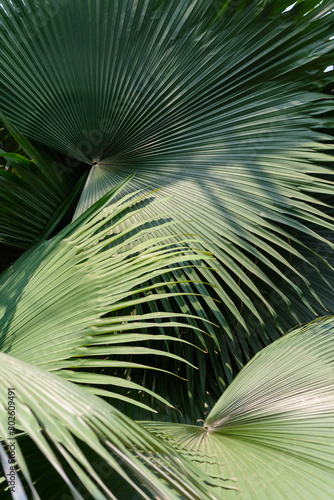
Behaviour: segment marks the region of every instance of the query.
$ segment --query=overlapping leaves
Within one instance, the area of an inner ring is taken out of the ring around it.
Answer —
[[[331,235],[333,222],[322,199],[323,195],[333,197],[333,185],[327,180],[332,173],[329,138],[323,131],[331,127],[332,96],[320,93],[333,76],[323,71],[332,61],[333,1],[302,0],[286,13],[289,2],[276,0],[266,1],[157,1],[119,0],[83,3],[77,0],[39,3],[35,0],[4,0],[0,10],[0,27],[2,35],[1,60],[0,107],[20,130],[29,137],[92,165],[76,215],[131,173],[136,172],[135,188],[160,187],[173,196],[163,202],[167,212],[183,207],[182,231],[203,235],[202,247],[217,255],[216,272],[205,270],[183,271],[183,277],[198,282],[206,281],[217,285],[216,296],[221,302],[178,299],[181,310],[195,312],[220,324],[220,331],[209,328],[214,340],[199,337],[199,345],[206,343],[209,353],[210,389],[218,393],[236,371],[256,352],[299,321],[306,321],[333,308],[333,270],[326,265],[326,255],[332,251]],[[191,284],[187,288],[208,295],[206,286]],[[166,239],[175,233],[171,225],[160,232]],[[154,207],[148,206],[143,219],[154,216]],[[181,274],[175,272],[166,279],[179,279]],[[313,259],[320,247],[324,256]],[[179,284],[173,290],[185,291]],[[194,384],[195,393],[202,384]],[[200,390],[198,400],[204,399]]]
[[[238,490],[216,491],[218,498],[281,500],[289,498],[319,500],[331,498],[334,486],[333,448],[334,430],[334,322],[333,317],[320,319],[296,329],[266,348],[248,363],[221,397],[201,427],[163,422],[146,422],[144,426],[164,439],[213,477],[233,477]]]
[[[133,316],[130,312],[138,305],[166,300],[170,294],[160,291],[156,284],[154,294],[148,280],[184,266],[186,258],[201,260],[209,256],[188,249],[193,238],[181,238],[172,245],[151,234],[153,230],[140,222],[129,226],[124,232],[119,228],[129,216],[128,209],[135,218],[148,200],[126,196],[111,204],[112,200],[126,184],[127,180],[100,200],[79,218],[52,238],[34,245],[0,277],[1,301],[0,311],[1,387],[0,421],[2,439],[7,437],[7,387],[15,387],[18,431],[26,432],[69,487],[75,498],[82,498],[69,477],[77,478],[94,498],[115,498],[110,490],[90,465],[82,447],[83,443],[126,481],[145,496],[147,490],[169,498],[177,498],[180,492],[188,498],[205,498],[205,488],[196,478],[198,470],[185,462],[181,465],[188,476],[187,482],[179,478],[180,459],[173,451],[139,428],[135,423],[94,394],[107,397],[110,402],[118,399],[151,409],[131,397],[131,391],[147,392],[168,406],[168,401],[152,391],[150,387],[133,383],[130,377],[113,376],[112,372],[120,368],[124,370],[149,368],[138,361],[141,355],[167,356],[183,364],[188,362],[165,350],[159,351],[139,344],[155,339],[155,335],[142,332],[155,328],[158,320],[160,328],[175,328],[186,325],[187,315],[160,312]],[[17,444],[18,465],[35,498],[39,498],[36,477],[32,478],[20,447],[21,437]],[[113,386],[126,388],[128,395],[113,392]],[[178,340],[167,335],[157,335],[157,341]],[[119,356],[126,353],[133,361],[122,361]],[[138,478],[134,483],[127,473],[127,469]],[[163,225],[174,224],[165,218]]]

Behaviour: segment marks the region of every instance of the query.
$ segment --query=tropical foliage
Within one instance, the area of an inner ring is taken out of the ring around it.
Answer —
[[[154,319],[163,320],[160,326],[169,328],[182,326],[171,313],[131,315],[131,311],[136,305],[165,298],[167,293],[151,293],[153,287],[144,285],[151,277],[159,277],[171,269],[177,269],[188,253],[187,247],[166,245],[159,237],[143,241],[143,236],[152,230],[139,223],[129,227],[124,232],[117,229],[128,216],[124,210],[136,203],[127,196],[116,203],[106,206],[123,186],[121,185],[100,200],[77,220],[51,239],[32,247],[6,272],[2,274],[1,286],[3,301],[1,316],[1,402],[3,410],[8,404],[7,387],[15,387],[17,394],[14,404],[19,421],[18,431],[27,433],[63,478],[74,494],[78,495],[75,487],[67,477],[61,462],[62,458],[81,479],[93,498],[111,498],[112,494],[93,470],[76,440],[81,440],[127,480],[126,469],[137,471],[150,491],[166,497],[166,485],[152,474],[145,463],[170,478],[169,483],[188,498],[195,498],[205,491],[189,464],[185,464],[185,473],[189,475],[188,485],[176,475],[180,470],[179,457],[107,403],[97,398],[94,394],[133,403],[150,410],[141,403],[111,391],[113,387],[124,387],[129,391],[146,391],[168,405],[169,403],[149,389],[131,382],[130,377],[122,378],[111,375],[116,368],[131,369],[143,368],[137,357],[143,354],[175,357],[175,355],[132,344],[147,342],[153,335],[140,333],[142,329],[148,330],[155,326]],[[16,451],[19,466],[32,491],[37,496],[29,471],[29,465],[20,451],[18,438]],[[0,418],[1,435],[6,437],[8,413],[3,411]],[[135,361],[123,361],[118,359],[123,353]],[[159,335],[156,340],[175,340],[166,335]],[[133,208],[132,213],[134,218],[140,211]],[[199,260],[202,256],[194,254],[190,258]],[[143,444],[152,444],[143,450]],[[111,219],[112,225],[105,226]]]
[[[283,498],[330,499],[333,488],[333,324],[334,302],[332,136],[333,118],[333,71],[324,71],[332,63],[334,1],[299,0],[292,5],[285,0],[88,0],[4,0],[0,6],[0,118],[3,126],[0,174],[0,243],[24,254],[0,275],[0,400],[0,455],[6,472],[7,387],[16,387],[17,429],[17,465],[22,483],[21,497],[50,498],[50,481],[55,485],[52,498]],[[323,315],[330,315],[282,336],[288,329]],[[9,492],[3,476],[3,491]]]
[[[178,451],[191,459],[211,476],[219,478],[234,478],[240,490],[216,490],[216,498],[256,498],[270,500],[293,498],[331,498],[333,491],[333,455],[332,446],[334,402],[333,397],[334,381],[333,346],[334,323],[332,317],[324,320],[319,320],[297,329],[267,347],[248,363],[224,393],[206,419],[202,428],[180,424],[171,424],[163,422],[145,423],[145,427],[172,443]]]

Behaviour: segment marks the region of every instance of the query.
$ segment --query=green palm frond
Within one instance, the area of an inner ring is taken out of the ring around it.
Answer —
[[[305,326],[297,328],[261,351],[243,369],[221,397],[201,427],[161,422],[144,422],[144,427],[160,436],[213,477],[225,477],[234,478],[238,491],[216,491],[217,498],[280,500],[291,499],[330,500],[333,494],[334,482],[334,347],[334,317],[316,320]]]
[[[102,398],[117,404],[118,400],[136,405],[147,412],[156,410],[131,395],[144,393],[170,407],[170,402],[147,385],[134,383],[130,377],[120,376],[119,370],[150,369],[155,367],[139,362],[142,356],[165,357],[180,365],[192,365],[189,361],[168,351],[170,341],[189,346],[185,340],[156,332],[157,328],[166,330],[189,326],[189,315],[180,313],[154,312],[132,315],[133,308],[154,302],[158,308],[161,301],[178,296],[158,290],[166,284],[150,286],[150,279],[160,279],[166,273],[187,267],[185,260],[202,261],[211,257],[189,247],[197,241],[193,237],[182,235],[172,244],[153,234],[155,229],[139,221],[122,230],[122,225],[131,216],[135,219],[151,200],[135,193],[119,198],[119,194],[131,177],[105,195],[76,220],[52,238],[35,243],[7,270],[0,275],[1,304],[0,309],[0,373],[2,383],[0,393],[0,431],[3,443],[9,444],[7,388],[15,387],[15,407],[18,434],[16,456],[22,482],[30,489],[34,498],[38,498],[40,474],[35,471],[41,453],[49,460],[42,465],[48,476],[60,475],[65,483],[58,483],[54,498],[69,489],[74,498],[82,498],[77,487],[81,483],[93,498],[116,498],[108,481],[104,482],[89,461],[91,455],[121,481],[120,487],[139,492],[143,498],[149,498],[148,493],[164,498],[207,498],[204,480],[212,481],[158,439],[148,433]],[[163,213],[155,218],[156,228],[176,224]],[[147,343],[164,342],[165,350],[153,349]],[[116,391],[120,388],[125,389],[126,394]],[[126,362],[120,357],[126,354]]]
[[[55,496],[49,483],[48,499],[70,498],[81,499],[88,497],[98,499],[116,499],[111,488],[109,489],[100,472],[87,458],[86,448],[95,454],[110,474],[114,470],[131,489],[140,493],[142,498],[167,498],[176,500],[180,498],[199,499],[216,498],[207,494],[204,480],[210,482],[210,478],[190,462],[180,456],[161,440],[150,434],[133,421],[99,398],[88,393],[83,389],[46,371],[0,352],[0,371],[2,384],[0,390],[0,432],[9,447],[15,441],[15,457],[23,479],[29,487],[34,499],[40,499],[38,477],[31,477],[29,465],[21,451],[20,438],[22,432],[27,433],[63,481],[56,485],[56,492],[64,481],[62,496]],[[8,427],[8,407],[15,406],[15,412],[18,438]],[[130,475],[137,477],[135,482]],[[66,488],[71,494],[66,495]],[[147,489],[151,496],[147,496]]]
[[[189,315],[160,311],[132,315],[133,309],[154,302],[156,309],[161,301],[176,295],[158,290],[166,283],[150,285],[148,280],[157,279],[174,269],[186,267],[185,261],[190,258],[194,261],[211,257],[188,249],[193,238],[180,238],[177,244],[172,245],[153,235],[155,230],[140,223],[131,224],[124,232],[120,230],[121,224],[130,217],[126,210],[131,208],[132,217],[136,218],[145,205],[143,198],[125,196],[115,203],[109,203],[130,180],[126,180],[100,200],[78,219],[51,239],[33,246],[0,277],[0,286],[2,301],[0,309],[0,348],[2,352],[57,374],[71,381],[90,385],[90,390],[96,393],[136,404],[147,409],[151,408],[126,396],[110,391],[111,386],[147,393],[170,405],[165,399],[151,391],[149,386],[139,385],[124,377],[120,378],[112,373],[118,369],[151,368],[138,360],[143,356],[153,355],[165,356],[175,361],[178,365],[187,363],[194,368],[189,361],[165,349],[152,349],[146,345],[158,341],[166,345],[168,339],[186,345],[186,340],[164,335],[156,335],[142,332],[154,329],[187,327]],[[100,373],[102,368],[108,368],[108,372]],[[128,360],[121,360],[121,355],[126,355]],[[165,221],[161,226],[173,224]],[[108,391],[101,386],[107,385]],[[135,361],[129,361],[132,356]]]
[[[173,292],[192,292],[209,295],[205,281],[217,286],[206,299],[177,298],[178,309],[218,323],[220,330],[207,326],[212,339],[198,334],[188,338],[208,350],[208,357],[198,355],[198,364],[206,369],[211,393],[218,394],[252,355],[296,324],[333,310],[333,269],[325,259],[312,257],[321,243],[331,252],[333,219],[323,198],[333,196],[330,136],[325,133],[332,124],[333,96],[321,92],[332,79],[331,72],[323,72],[333,59],[333,1],[304,0],[285,13],[288,1],[201,0],[169,1],[106,0],[91,2],[49,0],[41,6],[36,0],[4,0],[0,9],[0,29],[3,41],[0,51],[0,65],[3,77],[0,83],[0,108],[21,132],[31,139],[92,166],[76,212],[76,217],[128,175],[135,172],[134,189],[164,188],[163,210],[167,213],[182,210],[180,232],[201,235],[201,248],[214,253],[217,258],[214,270],[193,268],[172,272],[164,278],[193,284],[174,284]],[[202,417],[203,379],[194,381],[196,418]],[[155,216],[155,205],[149,205],[137,216],[144,221]],[[158,232],[166,241],[179,230],[167,225]],[[204,326],[194,319],[193,326]],[[167,313],[170,303],[163,302]],[[130,217],[124,224],[133,224]]]

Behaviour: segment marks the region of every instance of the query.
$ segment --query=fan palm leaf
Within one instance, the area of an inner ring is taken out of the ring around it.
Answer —
[[[133,421],[98,397],[92,395],[80,387],[37,367],[0,352],[0,370],[2,383],[0,391],[0,431],[6,445],[13,447],[15,442],[15,461],[34,499],[40,499],[37,477],[30,477],[29,466],[21,450],[20,441],[23,432],[27,433],[64,482],[71,497],[63,490],[64,497],[81,500],[89,495],[95,499],[115,499],[115,496],[89,461],[83,444],[95,454],[109,471],[114,470],[135,491],[148,500],[147,490],[155,497],[175,499],[182,498],[195,499],[204,499],[208,498],[203,480],[210,482],[210,477],[188,461],[183,459],[171,448],[142,428]],[[17,425],[17,435],[8,424],[8,408],[15,408],[15,421]],[[137,475],[137,481],[131,480],[131,473]],[[48,498],[56,498],[49,489]],[[16,483],[17,469],[12,483]],[[85,486],[85,497],[80,493]],[[69,476],[74,476],[75,482]]]
[[[184,365],[187,360],[168,351],[155,350],[145,344],[156,341],[187,343],[184,339],[152,334],[159,320],[159,328],[175,328],[187,326],[188,315],[164,312],[148,313],[134,316],[130,313],[135,306],[149,302],[160,303],[174,294],[159,291],[159,285],[151,286],[148,281],[183,267],[187,258],[193,261],[211,258],[201,252],[189,250],[194,238],[182,236],[172,245],[153,235],[155,230],[141,222],[130,225],[122,232],[121,225],[131,214],[135,219],[148,201],[146,196],[127,196],[114,200],[131,179],[127,179],[99,200],[75,221],[50,239],[41,236],[13,265],[0,276],[1,301],[0,310],[0,369],[2,382],[0,392],[0,431],[3,443],[8,445],[15,438],[17,463],[23,483],[29,487],[34,498],[39,498],[39,475],[32,477],[24,450],[30,456],[32,446],[45,456],[50,463],[47,474],[52,466],[65,482],[59,491],[70,490],[74,498],[83,498],[73,480],[80,483],[93,498],[116,498],[88,460],[89,455],[98,456],[110,473],[111,469],[146,499],[147,492],[165,498],[207,498],[201,472],[157,439],[97,395],[114,402],[118,400],[137,405],[146,411],[156,411],[132,396],[130,392],[145,393],[167,405],[172,405],[148,386],[136,384],[128,377],[110,374],[119,369],[149,369],[154,367],[140,363],[141,355],[164,356]],[[18,437],[17,442],[7,421],[14,406]],[[156,217],[156,225],[163,216],[162,225],[174,224],[163,214]],[[127,395],[116,392],[119,387],[126,389]],[[124,354],[133,361],[124,361],[119,357]],[[180,477],[180,465],[188,478]],[[33,466],[36,458],[30,457]]]
[[[167,245],[161,238],[152,236],[152,228],[139,223],[132,224],[124,231],[120,231],[120,224],[130,216],[126,210],[131,207],[131,214],[135,219],[143,208],[144,200],[126,196],[113,203],[109,203],[130,180],[126,180],[96,203],[76,221],[66,227],[50,240],[43,241],[33,246],[5,272],[0,277],[1,300],[0,329],[1,333],[0,346],[2,352],[50,371],[56,372],[69,380],[84,384],[116,386],[148,392],[152,396],[152,391],[147,387],[140,386],[126,379],[95,372],[91,369],[146,368],[144,364],[122,360],[118,357],[125,354],[138,360],[138,356],[156,354],[184,363],[188,361],[166,350],[154,350],[141,343],[171,340],[184,344],[186,340],[162,335],[144,333],[157,326],[164,328],[188,327],[189,314],[160,312],[131,315],[133,308],[148,303],[158,303],[175,295],[158,290],[166,283],[154,284],[155,294],[147,281],[159,278],[172,269],[180,269],[182,263],[190,256],[195,261],[210,257],[201,252],[195,253],[189,249],[190,238],[184,239],[182,244]],[[129,397],[91,387],[93,391],[128,401]],[[163,222],[168,226],[174,222]]]
[[[224,393],[205,420],[202,427],[163,422],[143,422],[144,427],[160,436],[213,477],[226,477],[235,479],[236,490],[216,491],[217,498],[264,499],[300,499],[320,500],[332,498],[334,484],[333,480],[334,392],[334,352],[333,348],[334,324],[333,317],[319,319],[294,330],[264,349],[249,362]]]
[[[333,186],[327,177],[332,175],[330,138],[325,132],[332,123],[328,117],[333,105],[333,96],[321,92],[332,76],[324,71],[331,61],[333,48],[333,1],[304,0],[285,13],[289,1],[231,1],[203,0],[169,1],[103,0],[98,2],[62,1],[49,0],[41,6],[36,0],[4,0],[0,9],[1,59],[0,107],[6,117],[27,137],[91,166],[75,217],[131,173],[137,172],[133,185],[136,189],[164,187],[164,193],[172,196],[161,202],[167,214],[182,209],[180,232],[202,235],[201,248],[214,253],[217,258],[215,269],[172,271],[165,280],[192,281],[191,285],[174,284],[174,291],[209,294],[203,281],[216,285],[215,296],[220,304],[211,299],[178,299],[179,309],[220,324],[220,330],[208,327],[212,340],[199,334],[191,340],[208,348],[210,362],[200,359],[201,366],[207,365],[210,390],[217,395],[252,355],[297,323],[333,310],[333,271],[325,256],[332,251],[331,235],[333,220],[322,197],[333,197]],[[155,207],[150,205],[139,215],[143,221],[154,217]],[[167,239],[176,234],[171,225],[160,229],[160,234]],[[201,390],[197,401],[203,401],[203,384],[194,382],[194,392]],[[318,244],[324,244],[328,251],[314,259]],[[204,408],[197,408],[196,415],[200,419]],[[130,217],[124,224],[133,224]]]

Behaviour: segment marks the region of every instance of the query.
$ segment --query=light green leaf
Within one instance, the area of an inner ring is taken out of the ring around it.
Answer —
[[[326,312],[333,300],[333,271],[329,266],[325,273],[331,285],[324,293],[322,277],[299,273],[299,267],[321,268],[320,259],[309,265],[309,254],[303,245],[303,234],[311,251],[324,240],[332,250],[331,237],[333,218],[327,215],[321,196],[334,194],[333,186],[325,177],[333,171],[328,165],[329,136],[319,131],[326,128],[334,97],[320,93],[333,76],[323,71],[332,61],[333,43],[333,1],[304,0],[283,14],[290,2],[279,0],[224,1],[216,0],[157,1],[113,0],[86,3],[50,0],[42,5],[33,0],[4,0],[0,12],[0,28],[3,41],[0,51],[0,108],[19,130],[33,139],[92,166],[76,212],[77,216],[128,175],[137,172],[133,187],[141,189],[164,187],[164,195],[172,195],[162,203],[166,213],[182,210],[180,232],[202,235],[201,247],[214,253],[218,260],[214,271],[197,269],[183,272],[184,278],[218,285],[215,297],[221,301],[220,307],[211,299],[177,298],[179,309],[219,322],[221,330],[209,329],[214,341],[199,337],[198,344],[206,342],[211,358],[218,346],[221,361],[215,378],[221,389],[232,377],[232,363],[238,369],[257,351],[295,324]],[[159,229],[164,238],[172,237],[180,229],[170,226]],[[186,290],[208,295],[204,285],[191,283]],[[157,214],[151,205],[137,217],[145,220]],[[174,271],[168,280],[179,279],[180,274]],[[321,227],[327,230],[327,237],[321,237]],[[180,283],[173,290],[185,291]]]
[[[15,443],[15,452],[17,464],[32,492],[34,499],[39,499],[38,484],[34,485],[35,479],[30,477],[29,466],[21,457],[20,439],[8,435],[8,397],[8,388],[12,388],[10,396],[14,402],[17,429],[28,433],[30,437],[64,481],[75,499],[82,499],[82,484],[85,488],[85,494],[95,499],[112,499],[116,498],[94,466],[87,458],[85,449],[92,451],[102,460],[111,474],[113,470],[119,474],[123,481],[148,500],[147,490],[156,498],[177,499],[181,498],[198,499],[216,498],[207,494],[204,480],[210,483],[211,479],[187,460],[178,455],[173,449],[105,402],[81,388],[39,368],[0,352],[0,374],[2,383],[0,390],[0,433],[6,444]],[[51,490],[47,498],[54,498]],[[75,483],[70,479],[74,472]],[[136,480],[131,479],[130,475],[135,476]]]
[[[323,500],[332,498],[334,481],[334,317],[319,319],[305,326],[297,328],[261,351],[244,368],[220,398],[201,427],[161,422],[143,422],[144,427],[160,436],[213,477],[225,477],[234,478],[239,491],[216,491],[218,498],[278,500]]]
[[[0,12],[0,32],[3,42],[0,49],[0,108],[16,127],[31,139],[92,166],[76,212],[77,216],[128,175],[137,172],[132,185],[135,189],[164,188],[163,211],[169,214],[181,210],[181,225],[161,228],[160,233],[166,240],[179,232],[201,235],[201,248],[214,253],[217,258],[215,270],[199,269],[171,272],[165,280],[192,280],[192,284],[174,284],[173,291],[209,294],[203,281],[217,285],[216,294],[204,299],[177,297],[177,309],[219,323],[221,329],[207,328],[212,337],[194,336],[190,340],[208,348],[211,363],[202,356],[200,363],[210,369],[210,390],[220,392],[251,356],[295,324],[332,311],[334,270],[319,259],[312,260],[304,242],[312,252],[321,243],[327,244],[327,253],[332,251],[331,237],[333,222],[322,196],[333,198],[334,188],[327,176],[332,174],[331,137],[324,132],[332,125],[333,96],[321,92],[332,79],[332,73],[323,71],[333,60],[333,1],[304,0],[285,13],[289,1],[151,0],[105,0],[90,2],[48,0],[41,4],[34,0],[3,0]],[[157,216],[155,205],[148,205],[138,218],[144,221]],[[194,383],[195,391],[204,386],[200,379]],[[201,417],[203,408],[196,407],[196,416]],[[130,217],[123,225],[133,224]],[[197,398],[203,402],[203,390]]]
[[[165,282],[155,286],[155,293],[144,294],[153,288],[147,284],[149,280],[159,278],[174,269],[186,266],[185,261],[190,258],[194,261],[211,258],[210,256],[190,250],[189,244],[194,243],[194,238],[180,238],[172,244],[154,235],[154,230],[140,223],[133,223],[123,232],[120,225],[128,216],[126,209],[131,208],[132,217],[137,217],[143,209],[144,200],[125,197],[110,204],[112,200],[130,180],[129,178],[107,194],[79,218],[51,239],[34,245],[0,277],[0,286],[2,301],[0,308],[0,350],[14,357],[58,374],[72,381],[93,386],[112,385],[133,391],[146,393],[172,408],[172,404],[152,390],[150,385],[132,382],[129,375],[123,374],[134,369],[152,369],[171,375],[171,371],[181,379],[183,374],[173,369],[173,364],[195,366],[183,356],[169,351],[167,341],[174,341],[179,344],[190,345],[186,340],[172,337],[138,332],[161,328],[176,328],[189,327],[188,321],[192,317],[186,314],[159,311],[133,315],[131,311],[139,305],[175,298],[175,294],[158,292]],[[150,364],[147,360],[152,357],[165,358],[173,361],[169,369]],[[118,394],[118,399],[129,402],[129,394]],[[165,344],[164,348],[154,348],[155,339],[160,345]],[[138,402],[139,407],[148,406],[146,402]],[[176,222],[163,222],[161,226],[167,226]],[[136,405],[136,396],[131,402]],[[149,341],[153,347],[146,346]]]

